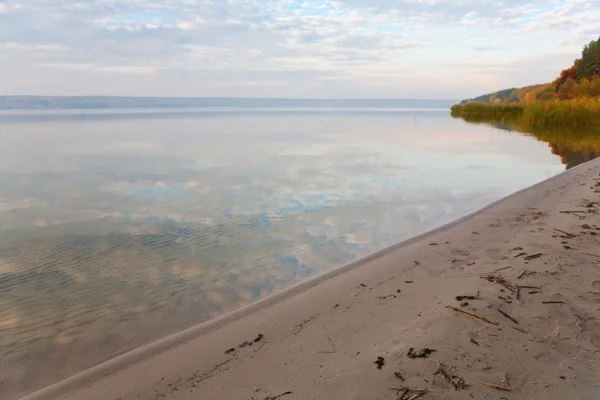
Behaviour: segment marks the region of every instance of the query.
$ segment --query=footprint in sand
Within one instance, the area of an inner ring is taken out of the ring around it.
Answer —
[[[493,260],[505,260],[509,258],[507,257],[502,254],[504,252],[500,249],[496,248],[491,248],[493,249],[487,249],[484,251],[484,255],[489,258]]]
[[[582,325],[582,333],[584,337],[589,339],[591,344],[597,349],[600,349],[600,317],[593,317],[585,321]]]

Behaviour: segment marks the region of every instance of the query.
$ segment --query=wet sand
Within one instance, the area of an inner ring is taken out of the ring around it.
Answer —
[[[24,398],[31,399],[284,399],[386,399],[413,398],[425,390],[420,399],[506,398],[511,399],[597,399],[600,388],[600,203],[600,160],[594,160],[493,204],[476,213],[444,227],[399,244],[323,276],[295,286],[245,308],[118,357]],[[472,315],[446,307],[453,306]],[[471,296],[459,301],[456,296]]]

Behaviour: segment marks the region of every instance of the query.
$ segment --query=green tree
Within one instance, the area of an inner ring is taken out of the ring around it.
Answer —
[[[592,79],[598,67],[600,67],[600,37],[597,41],[592,41],[588,44],[584,46],[581,59],[578,66],[577,77],[579,80],[583,78]]]

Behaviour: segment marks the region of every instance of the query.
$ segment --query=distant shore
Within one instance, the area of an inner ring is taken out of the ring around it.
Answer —
[[[290,288],[243,309],[123,355],[29,396],[24,399],[125,399],[145,398],[178,399],[328,399],[397,398],[404,392],[413,397],[427,390],[420,398],[464,399],[506,394],[521,399],[565,399],[596,399],[600,358],[600,321],[596,315],[600,290],[600,255],[598,251],[600,232],[600,205],[594,201],[600,191],[600,160],[593,160],[495,203],[456,222],[381,251],[338,270]],[[449,305],[472,314],[456,312]]]
[[[281,107],[303,107],[380,108],[392,107],[397,108],[440,108],[449,109],[457,100],[439,99],[424,99],[382,98],[363,99],[285,98],[256,98],[234,97],[143,97],[121,96],[0,96],[0,110],[87,110],[141,108],[166,108],[225,107],[264,108]]]

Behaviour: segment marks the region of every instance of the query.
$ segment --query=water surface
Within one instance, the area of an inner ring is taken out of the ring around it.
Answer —
[[[451,118],[447,110],[341,109],[229,110],[67,112],[5,112],[0,114],[0,390],[1,398],[12,398],[61,379],[142,344],[238,308],[289,285],[340,266],[394,243],[446,223],[501,197],[564,171],[565,166],[548,144],[529,136],[484,125],[473,125]]]

